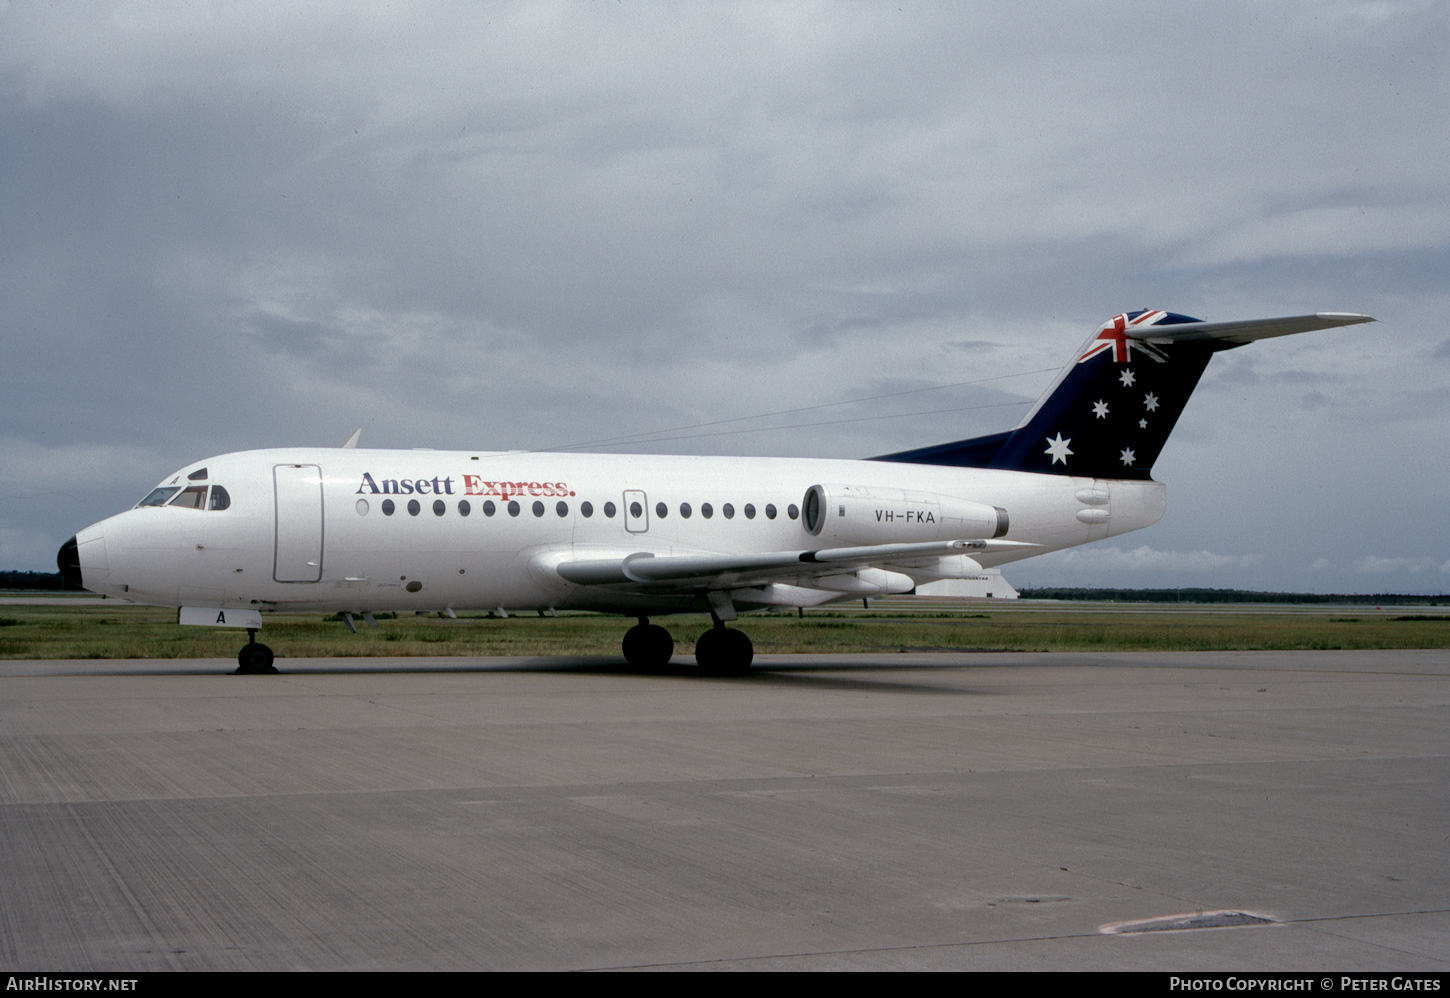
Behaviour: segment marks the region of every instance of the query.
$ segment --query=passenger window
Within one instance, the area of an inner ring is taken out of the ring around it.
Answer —
[[[507,506],[507,511],[511,517],[517,517],[520,512],[520,507],[516,500],[510,500]]]
[[[735,510],[732,504],[729,503],[725,503],[722,508],[722,513],[726,519],[732,519],[735,514]]]
[[[173,499],[169,505],[195,509],[200,509],[204,508],[206,498],[207,486],[192,486],[185,489]]]
[[[216,485],[211,487],[208,509],[213,511],[229,509],[230,504],[230,498],[228,492],[221,485]]]
[[[560,518],[567,516],[568,512],[568,506],[566,502],[561,501],[556,504],[556,513]]]
[[[706,519],[710,519],[713,515],[713,506],[707,502],[702,504],[701,511],[702,516]]]
[[[440,499],[433,501],[432,507],[433,511],[436,516],[443,516],[446,510],[446,504]]]
[[[381,509],[385,516],[393,516],[396,507],[392,499],[385,499],[381,504]]]
[[[680,515],[684,518],[688,519],[692,513],[692,509],[689,503],[680,503]]]
[[[471,511],[471,506],[468,500],[460,500],[458,504],[458,511],[460,516],[466,517],[470,515]]]
[[[662,501],[656,504],[656,513],[658,518],[662,519],[667,517],[668,513],[668,508]]]
[[[637,501],[630,504],[630,516],[636,519],[640,518],[643,514],[643,510],[641,504]]]
[[[772,504],[766,504],[765,511],[767,518],[772,520],[776,518],[777,514],[777,508]]]
[[[532,512],[537,517],[543,517],[545,510],[544,504],[540,501],[535,500],[532,504]]]
[[[796,520],[799,515],[799,508],[794,504],[790,504],[787,509],[787,514],[791,520]]]
[[[580,511],[582,516],[588,518],[592,516],[593,510],[592,504],[587,501],[581,502]]]
[[[492,517],[496,511],[496,506],[492,500],[485,500],[482,506],[482,509],[486,517]]]
[[[756,510],[753,504],[747,503],[744,507],[744,513],[747,519],[753,519],[755,515]]]
[[[412,516],[417,516],[421,509],[419,502],[415,499],[408,501],[407,508],[408,513]]]
[[[611,502],[607,501],[603,506],[604,513],[607,518],[613,518],[616,514],[616,506]]]

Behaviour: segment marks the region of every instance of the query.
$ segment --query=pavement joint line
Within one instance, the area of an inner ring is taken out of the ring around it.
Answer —
[[[700,960],[601,966],[587,969],[595,971],[644,969],[698,966],[727,963],[742,963],[756,961],[879,953],[888,953],[944,949],[958,947],[1021,943],[1044,942],[1068,939],[1087,939],[1102,938],[1099,932],[1086,933],[1073,932],[1053,935],[1010,937],[962,941],[853,948],[848,949],[807,951],[735,957],[724,957]]]
[[[599,971],[701,966],[728,963],[744,963],[756,961],[904,952],[1018,943],[1047,942],[1073,939],[1113,938],[1113,934],[1072,932],[1049,935],[1012,937],[892,946],[808,951],[699,960],[615,965],[585,968],[590,971]],[[1204,932],[1234,929],[1303,925],[1308,929],[1321,922],[1328,923],[1370,918],[1450,913],[1450,909],[1428,909],[1297,919],[1279,919],[1261,924],[1199,928],[1175,931],[1184,932]],[[1422,954],[1381,943],[1350,937],[1359,942],[1418,957]]]

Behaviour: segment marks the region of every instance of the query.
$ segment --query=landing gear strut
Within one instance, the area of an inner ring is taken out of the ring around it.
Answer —
[[[647,617],[640,616],[638,625],[627,631],[623,639],[622,648],[625,659],[634,668],[644,670],[661,670],[669,663],[674,651],[674,639],[664,627],[649,624]]]
[[[710,675],[743,675],[749,673],[753,658],[753,645],[747,635],[740,631],[726,628],[718,619],[712,628],[704,633],[697,641],[695,651],[697,662],[701,671]]]
[[[255,642],[256,629],[248,628],[248,642],[240,651],[238,655],[239,667],[234,674],[277,674],[278,670],[273,666],[274,654],[268,646]]]

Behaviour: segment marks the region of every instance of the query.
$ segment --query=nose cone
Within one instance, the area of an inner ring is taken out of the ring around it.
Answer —
[[[76,589],[84,589],[81,571],[77,538],[74,536],[62,545],[58,552],[57,559],[58,568],[65,584]]]

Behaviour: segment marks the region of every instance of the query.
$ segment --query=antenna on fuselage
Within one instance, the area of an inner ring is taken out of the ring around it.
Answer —
[[[361,428],[356,428],[342,446],[342,449],[355,449],[360,437]]]

